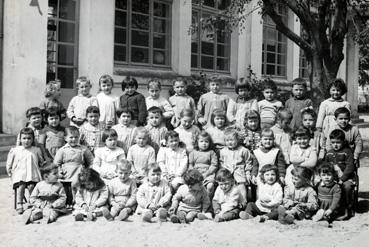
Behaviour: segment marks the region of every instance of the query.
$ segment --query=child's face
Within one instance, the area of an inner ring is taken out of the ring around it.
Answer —
[[[116,171],[119,178],[121,182],[126,182],[129,178],[129,177],[131,174],[131,169],[125,168],[123,169],[117,169],[117,171]]]
[[[329,91],[332,98],[336,100],[341,99],[342,95],[342,93],[340,89],[334,86],[332,86]]]
[[[27,148],[32,146],[33,140],[33,136],[30,134],[22,134],[21,137],[21,143],[23,147]]]
[[[201,190],[202,182],[197,183],[192,185],[187,185],[189,189],[189,191],[199,191]]]
[[[267,101],[271,101],[274,100],[275,95],[275,91],[271,89],[267,89],[263,90],[263,93],[264,97]]]
[[[293,96],[297,99],[299,99],[303,98],[304,95],[306,90],[305,86],[301,85],[294,85],[292,88],[292,92]]]
[[[223,182],[218,182],[218,184],[221,190],[226,193],[226,192],[230,191],[231,187],[232,189],[233,182],[232,180],[228,180]]]
[[[149,91],[149,95],[154,99],[158,99],[160,95],[160,89],[157,87],[151,87],[147,90]]]
[[[228,136],[225,137],[226,146],[231,149],[233,149],[237,147],[238,145],[238,141],[236,137],[232,135]]]
[[[276,174],[274,170],[271,170],[264,173],[264,179],[265,183],[269,184],[270,185],[271,185],[275,183],[277,178]]]
[[[219,93],[221,88],[221,86],[219,82],[215,82],[213,81],[209,83],[209,88],[211,92],[215,93]]]
[[[100,87],[101,91],[105,93],[106,94],[111,94],[111,93],[113,86],[111,82],[109,81],[105,82],[102,82],[100,85]]]
[[[307,136],[299,136],[297,137],[296,138],[296,142],[299,146],[301,148],[305,149],[309,146],[310,138]]]
[[[60,117],[58,116],[49,116],[47,119],[48,125],[55,128],[56,127],[58,127],[60,123]]]
[[[36,115],[31,115],[29,119],[30,125],[31,125],[35,127],[40,127],[42,122],[42,118],[41,114],[34,114]]]
[[[345,129],[348,125],[350,120],[350,116],[347,115],[349,114],[343,113],[339,114],[338,115],[336,119],[335,119],[337,123],[337,124],[340,128]]]
[[[331,139],[331,145],[334,151],[338,151],[342,149],[343,145],[344,142],[342,140],[338,139]]]
[[[162,122],[162,117],[160,113],[150,112],[148,116],[148,122],[151,126],[156,127],[158,127]]]
[[[295,187],[298,188],[299,188],[305,185],[306,184],[305,180],[297,176],[293,175],[292,176],[292,181]]]
[[[109,149],[113,149],[116,148],[117,144],[117,137],[115,136],[110,136],[112,137],[108,137],[105,141],[106,148],[107,146]]]
[[[77,133],[67,133],[69,134],[65,137],[65,141],[72,147],[76,147],[74,146],[78,145],[79,139],[79,134]]]
[[[253,130],[257,130],[259,126],[259,120],[255,118],[250,118],[248,119],[247,120],[247,125],[249,129]]]
[[[334,178],[333,174],[330,172],[321,172],[320,175],[321,178],[323,183],[326,185],[329,185],[331,182],[332,184],[332,182]]]
[[[95,183],[91,181],[87,181],[86,183],[85,181],[85,189],[88,191],[93,191],[95,188]]]
[[[249,91],[245,88],[239,88],[238,93],[239,96],[241,97],[245,97],[245,98],[249,97]]]
[[[52,170],[49,174],[44,175],[44,180],[48,183],[55,183],[57,182],[59,177],[58,174],[58,169],[56,169]]]
[[[174,90],[177,95],[182,96],[186,93],[186,86],[184,82],[182,81],[176,81],[174,85]]]
[[[284,130],[288,129],[292,119],[290,118],[282,118],[278,120],[278,123],[283,130]]]
[[[148,138],[146,134],[144,133],[138,133],[136,136],[135,140],[137,145],[141,147],[143,147],[147,144],[148,140]]]
[[[129,85],[124,89],[126,90],[126,94],[128,95],[132,95],[136,92],[137,88],[134,86],[129,86]]]
[[[310,129],[314,128],[315,126],[315,121],[314,117],[309,114],[304,114],[302,117],[302,125],[307,128]]]
[[[215,127],[219,128],[223,128],[225,124],[225,117],[221,116],[215,116],[214,119],[214,123]]]
[[[88,122],[89,123],[93,126],[94,126],[98,125],[100,116],[98,113],[88,113],[86,117]]]
[[[274,137],[272,136],[262,136],[261,139],[261,144],[264,148],[269,149],[271,149],[274,145]]]
[[[149,171],[147,175],[148,179],[148,181],[152,184],[156,184],[160,182],[161,178],[161,172],[159,171],[153,171],[152,169],[150,170]]]
[[[194,121],[192,117],[185,116],[183,117],[182,117],[180,121],[181,121],[181,124],[184,129],[188,129],[193,125],[193,121]]]
[[[208,138],[200,137],[198,140],[198,146],[200,150],[205,151],[208,149],[210,144]]]
[[[91,87],[90,83],[86,82],[81,82],[78,87],[78,92],[80,95],[87,96],[89,95]]]
[[[177,137],[168,137],[167,144],[168,147],[173,150],[177,149],[179,145],[179,138]]]
[[[131,122],[131,120],[132,118],[130,113],[127,113],[123,112],[120,116],[119,121],[121,124],[125,126],[129,126]]]

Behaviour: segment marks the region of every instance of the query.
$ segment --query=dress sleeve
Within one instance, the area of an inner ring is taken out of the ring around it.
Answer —
[[[65,206],[67,197],[66,194],[66,193],[62,184],[61,183],[58,190],[58,194],[59,198],[52,203],[52,207],[55,208],[63,208]]]
[[[308,192],[308,196],[307,205],[308,210],[313,211],[318,209],[318,206],[317,195],[314,189],[312,188],[310,188]]]
[[[137,187],[136,182],[132,181],[130,189],[130,196],[126,203],[126,206],[129,207],[133,207],[137,202]]]
[[[315,150],[311,148],[310,151],[311,152],[307,152],[309,153],[305,155],[304,160],[301,165],[301,166],[309,168],[314,168],[316,166],[317,162],[317,154]]]
[[[163,103],[164,112],[163,115],[165,118],[171,118],[174,114],[173,108],[172,107],[168,101],[166,100],[164,100]]]
[[[109,196],[109,192],[107,186],[105,186],[100,190],[100,194],[98,199],[96,200],[94,204],[98,207],[102,207],[103,206],[107,203]]]
[[[186,151],[187,150],[182,150],[181,154],[180,155],[180,165],[179,169],[178,174],[175,175],[179,176],[183,176],[186,171],[187,171],[188,165],[188,157]]]
[[[8,154],[6,164],[6,169],[8,174],[10,175],[12,171],[14,161],[15,157],[15,149],[13,148],[11,148]]]
[[[316,127],[318,128],[322,128],[324,119],[326,115],[326,106],[327,108],[325,101],[323,101],[320,105],[317,118]]]
[[[75,108],[75,97],[73,97],[70,102],[67,109],[67,115],[69,119],[73,119],[71,118],[75,116],[74,110]]]
[[[231,123],[235,120],[235,116],[237,108],[237,106],[236,102],[233,102],[235,101],[231,99],[229,102],[228,108],[227,109],[227,113],[226,115],[229,122]]]

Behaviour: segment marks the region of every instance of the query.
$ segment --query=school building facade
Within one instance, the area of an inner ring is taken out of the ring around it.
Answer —
[[[120,82],[128,75],[135,76],[140,84],[139,90],[145,94],[145,85],[148,79],[155,77],[161,78],[164,83],[163,93],[166,94],[170,86],[170,80],[178,76],[189,76],[203,72],[207,74],[217,74],[231,81],[248,76],[250,67],[257,76],[270,76],[281,85],[286,85],[295,77],[307,77],[306,62],[298,46],[278,32],[270,18],[262,18],[258,11],[254,11],[247,17],[244,30],[238,29],[227,35],[224,31],[214,32],[206,31],[200,27],[190,30],[191,24],[199,23],[202,17],[217,14],[226,7],[230,0],[205,0],[202,6],[198,4],[199,0],[36,0],[23,1],[6,0],[0,1],[1,21],[0,40],[2,44],[1,55],[0,89],[1,95],[1,132],[15,134],[25,125],[25,110],[32,106],[38,106],[41,100],[46,82],[56,78],[62,81],[62,101],[66,108],[70,99],[76,94],[75,79],[83,75],[89,77],[93,85],[91,93],[96,95],[99,77],[104,74],[111,74],[116,82],[113,93],[121,96]],[[348,82],[349,91],[347,98],[356,110],[357,106],[358,49],[351,38],[347,38],[345,45],[345,59],[342,63],[338,76]],[[289,27],[297,33],[301,32],[299,22],[292,12],[280,7],[278,11],[288,23]],[[257,4],[257,0],[247,5],[248,11],[252,10]],[[232,85],[227,83],[226,92],[233,93]]]

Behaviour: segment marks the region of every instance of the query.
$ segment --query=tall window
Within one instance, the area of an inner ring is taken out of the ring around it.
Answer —
[[[121,64],[155,66],[160,66],[169,67],[170,63],[171,12],[171,1],[167,0],[115,0],[115,27],[114,50],[114,60],[115,64]]]
[[[262,74],[264,75],[280,77],[286,77],[287,55],[287,38],[283,34],[276,30],[275,24],[269,16],[265,16],[263,23],[263,34],[262,57]],[[277,11],[282,17],[285,24],[288,20],[287,9],[279,4]]]
[[[77,51],[78,27],[77,25],[79,1],[77,0],[48,0],[48,19],[47,56],[47,81],[53,80],[57,78],[61,80],[61,88],[73,88],[74,82],[77,76]]]
[[[299,63],[299,77],[302,78],[309,78],[308,66],[306,57],[303,50],[301,49],[300,48]]]
[[[225,32],[223,28],[218,28],[218,31],[206,29],[202,28],[200,20],[202,18],[207,18],[210,16],[215,16],[220,14],[221,10],[224,10],[229,4],[230,0],[222,0],[218,1],[210,0],[204,0],[202,5],[198,4],[200,0],[193,0],[192,17],[192,24],[198,27],[192,32],[191,51],[191,67],[195,69],[200,69],[214,71],[225,72],[229,72],[230,54],[230,35]]]

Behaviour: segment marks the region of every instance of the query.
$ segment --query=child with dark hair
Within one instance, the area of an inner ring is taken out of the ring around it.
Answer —
[[[87,108],[86,112],[87,120],[80,128],[80,143],[88,147],[93,154],[95,150],[95,149],[104,146],[104,142],[102,140],[102,135],[104,130],[106,126],[103,122],[99,122],[100,112],[98,107],[94,106],[91,106]]]
[[[98,122],[109,127],[113,126],[116,122],[116,114],[115,114],[117,107],[118,109],[117,103],[118,99],[116,96],[112,95],[112,90],[114,86],[114,82],[113,78],[109,75],[105,74],[100,77],[99,82],[99,92],[96,97],[97,98],[100,112],[99,113],[99,117]]]
[[[144,127],[148,130],[150,139],[150,143],[149,143],[154,149],[156,154],[157,154],[161,146],[165,145],[165,136],[168,131],[168,130],[164,121],[163,120],[163,114],[162,110],[158,107],[154,106],[148,109],[147,125]]]
[[[132,124],[136,126],[144,126],[146,122],[147,112],[145,97],[140,93],[137,92],[138,84],[137,80],[133,77],[127,76],[122,82],[121,86],[124,93],[119,100],[119,108],[129,110],[131,113]]]
[[[235,219],[237,219],[241,208],[246,205],[246,201],[239,190],[235,183],[232,173],[228,170],[222,167],[217,173],[215,179],[217,181],[218,185],[213,198],[212,203],[213,208],[214,212],[214,221],[217,222],[229,221]]]
[[[319,109],[316,126],[318,130],[323,132],[325,137],[328,138],[329,132],[335,124],[334,118],[334,114],[335,110],[341,107],[345,107],[350,110],[350,104],[348,101],[344,100],[342,96],[347,93],[347,87],[342,79],[337,78],[330,83],[328,87],[329,93],[331,97],[321,102]]]
[[[312,217],[313,221],[318,221],[323,219],[327,220],[329,224],[337,217],[338,213],[339,205],[341,198],[341,189],[339,185],[336,181],[336,173],[333,166],[325,162],[322,162],[319,167],[318,171],[321,181],[317,187],[318,201],[319,209],[316,214]]]
[[[62,103],[61,103],[59,99],[61,94],[60,87],[61,89],[61,84],[60,80],[56,79],[55,81],[49,81],[46,85],[45,91],[44,94],[45,98],[41,101],[40,105],[40,109],[43,111],[51,107],[55,107],[60,114],[61,118],[61,121],[65,119],[66,117],[66,110]]]
[[[251,85],[248,80],[244,78],[240,78],[235,84],[235,91],[237,95],[236,101],[230,100],[227,110],[227,117],[231,125],[235,125],[238,128],[242,130],[244,128],[244,124],[245,116],[246,112],[253,110],[258,112],[258,105],[257,101],[253,96]]]
[[[176,191],[180,185],[184,183],[183,178],[184,173],[187,171],[188,165],[188,158],[186,150],[182,146],[180,142],[178,133],[174,131],[168,131],[165,136],[166,147],[161,147],[158,153],[157,158],[157,162],[160,166],[163,172],[163,176],[169,181],[174,191]]]
[[[186,93],[187,87],[187,81],[183,78],[176,78],[173,82],[173,89],[175,93],[175,95],[174,95],[169,98],[169,102],[173,108],[174,112],[174,115],[171,120],[171,123],[173,127],[178,127],[180,124],[181,114],[184,109],[189,109],[193,111],[194,112],[196,112],[196,107],[194,99]]]
[[[228,123],[225,111],[220,109],[215,109],[211,114],[210,122],[211,126],[210,124],[206,129],[206,132],[211,136],[214,146],[215,151],[218,153],[226,145],[225,142],[225,138],[224,133],[226,126],[227,128]]]
[[[172,200],[172,204],[169,210],[170,218],[173,223],[188,223],[192,222],[196,218],[201,220],[206,219],[210,216],[207,212],[210,206],[210,200],[208,196],[207,192],[203,184],[203,177],[199,171],[192,169],[186,172],[183,177],[185,184],[180,186],[177,191]]]
[[[278,216],[275,209],[282,203],[283,193],[282,187],[278,182],[279,175],[278,174],[278,168],[274,165],[269,165],[269,164],[262,167],[260,171],[260,183],[258,183],[258,190],[257,201],[248,203],[245,211],[240,212],[240,218],[245,220],[250,219],[258,215],[261,215],[259,222],[264,222],[267,220],[272,219],[276,220]]]
[[[325,157],[325,161],[333,166],[338,175],[338,182],[342,187],[343,206],[345,210],[345,213],[342,217],[338,218],[344,220],[351,218],[353,215],[353,204],[352,195],[354,186],[353,185],[354,174],[355,168],[352,150],[347,144],[344,131],[337,129],[331,132],[329,136],[332,149],[328,151]]]
[[[249,149],[252,152],[258,148],[260,147],[261,137],[260,116],[258,112],[253,110],[252,110],[245,113],[244,128],[244,132],[240,134],[240,138],[243,139],[243,143],[245,147]]]
[[[149,110],[152,107],[157,107],[161,109],[163,118],[166,120],[170,120],[174,115],[174,112],[172,107],[168,101],[164,97],[160,96],[161,88],[161,84],[159,79],[152,79],[148,82],[147,86],[149,94],[149,95],[146,99],[146,105]]]
[[[118,136],[118,146],[123,148],[124,151],[127,155],[129,149],[134,143],[137,127],[132,122],[133,113],[127,108],[122,108],[124,109],[117,109],[118,124],[112,126],[112,130],[113,129],[117,132]]]
[[[65,128],[60,125],[61,117],[60,113],[57,108],[53,107],[51,107],[45,110],[45,117],[47,122],[47,126],[45,127],[43,131],[45,136],[45,147],[49,158],[53,159],[58,149],[62,147],[65,143],[64,136]]]
[[[274,139],[275,145],[279,147],[282,151],[287,165],[291,164],[290,163],[290,158],[289,160],[292,141],[292,131],[290,127],[290,125],[292,118],[292,113],[288,110],[284,108],[282,108],[278,111],[277,116],[277,120],[276,124],[272,127],[271,128],[274,134]]]
[[[335,129],[337,129],[342,130],[345,134],[345,140],[352,150],[354,155],[354,164],[358,167],[359,167],[359,163],[360,153],[361,153],[363,148],[363,144],[360,132],[358,128],[350,123],[350,112],[347,108],[343,107],[339,107],[334,113],[336,124],[332,126],[331,131],[330,129],[329,133]],[[332,149],[331,141],[329,137],[328,139],[327,137],[326,148],[328,151]]]
[[[24,220],[25,224],[32,223],[43,218],[45,219],[46,223],[50,223],[55,222],[60,213],[64,212],[66,201],[66,194],[63,186],[58,180],[58,166],[54,164],[48,164],[40,169],[43,180],[37,183],[35,187],[30,196],[30,204],[31,208],[27,209],[24,213]]]
[[[73,214],[75,218],[75,221],[83,221],[86,216],[88,221],[92,221],[96,219],[96,217],[103,215],[103,209],[107,207],[108,198],[109,194],[108,189],[104,182],[101,178],[98,172],[97,172],[91,168],[84,168],[78,176],[79,187],[76,194],[74,209]]]
[[[152,163],[147,166],[146,173],[146,179],[142,185],[138,188],[137,197],[138,206],[136,212],[137,214],[141,214],[143,222],[152,222],[153,215],[156,215],[159,222],[167,221],[167,217],[168,213],[167,210],[170,205],[172,195],[170,187],[167,181],[161,178],[162,172],[160,166],[156,163]]]
[[[292,119],[290,125],[290,129],[294,130],[301,126],[302,122],[301,121],[301,111],[305,109],[313,106],[313,104],[312,100],[306,97],[307,85],[307,83],[305,79],[301,78],[296,78],[291,82],[292,86],[292,97],[286,101],[285,105],[286,109],[290,111],[293,114]]]
[[[283,106],[282,102],[276,99],[277,93],[277,87],[274,81],[270,79],[265,79],[263,82],[263,90],[264,100],[259,101],[258,104],[258,110],[260,114],[261,122],[261,127],[262,129],[266,127],[270,128],[271,127],[275,124],[277,114],[280,108],[284,107]]]
[[[117,140],[118,136],[116,131],[113,129],[107,129],[103,131],[102,137],[102,141],[106,146],[95,149],[95,157],[93,163],[93,167],[100,175],[104,180],[106,182],[116,177],[117,176],[116,171],[116,167],[120,162],[126,158],[126,155],[123,149],[117,146]]]
[[[179,135],[180,141],[184,143],[186,147],[187,152],[190,153],[194,148],[195,137],[200,133],[200,129],[196,126],[194,124],[195,116],[195,112],[191,109],[183,109],[180,115],[180,126],[174,129]]]

